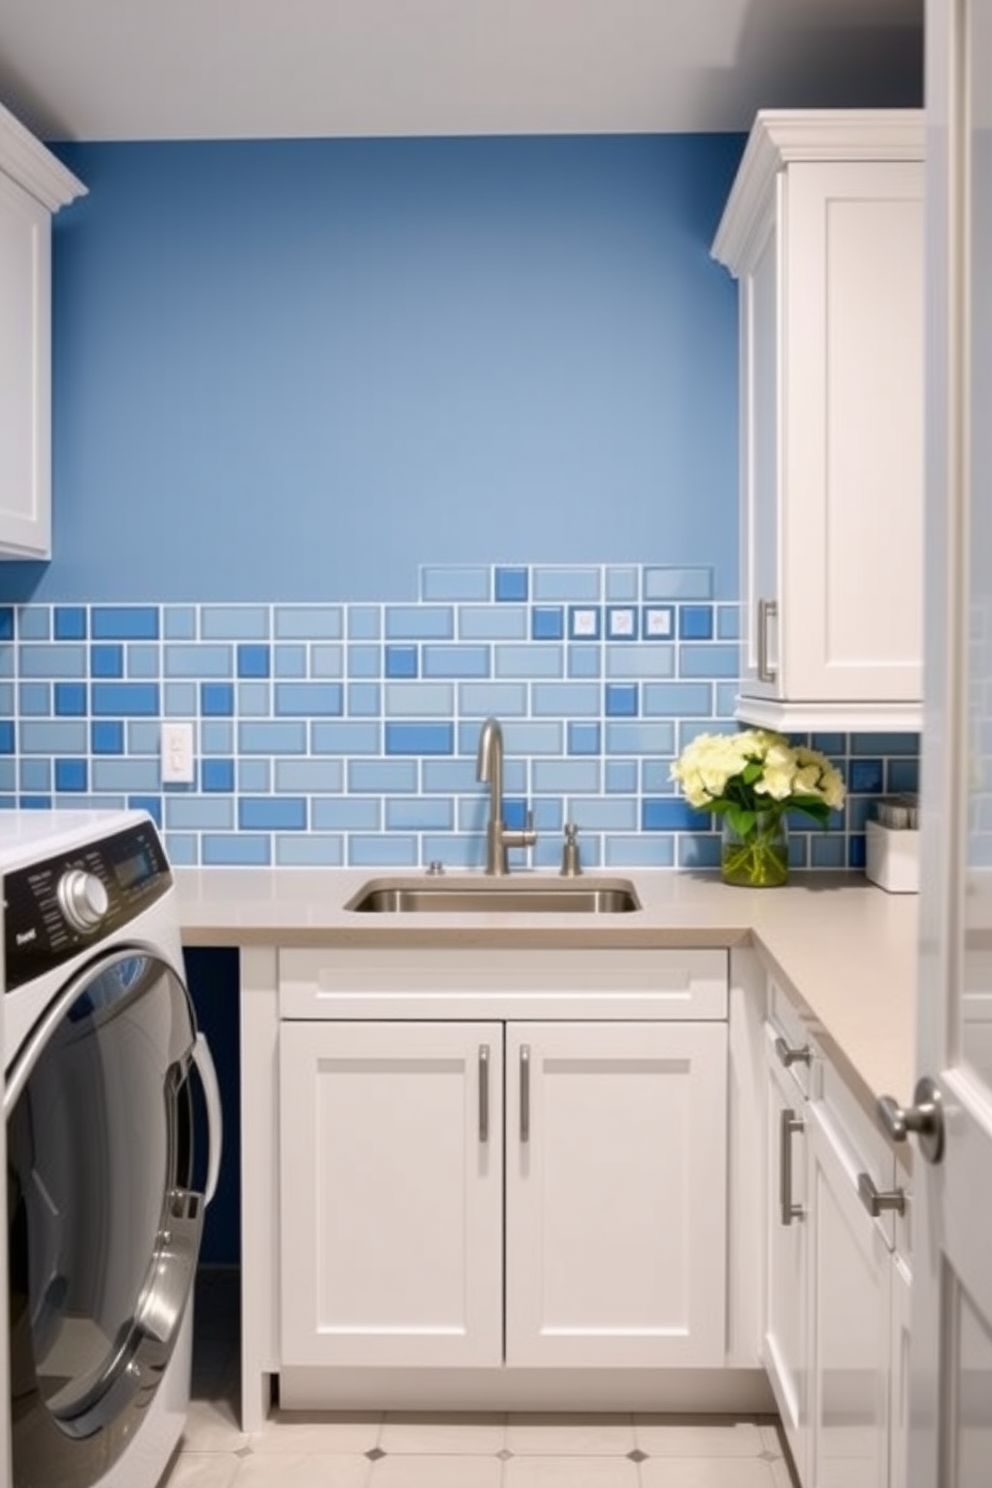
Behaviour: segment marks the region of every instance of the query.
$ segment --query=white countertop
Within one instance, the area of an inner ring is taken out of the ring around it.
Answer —
[[[753,944],[867,1107],[883,1092],[908,1101],[915,1079],[915,1008],[918,898],[914,895],[889,895],[857,876],[837,873],[795,873],[786,887],[753,891],[724,885],[715,873],[637,869],[584,875],[583,884],[621,880],[632,882],[643,906],[639,912],[601,915],[492,913],[362,914],[343,908],[364,884],[383,879],[426,882],[425,875],[376,869],[176,869],[179,913],[185,945],[215,945],[492,946],[708,947]],[[557,874],[524,872],[513,875],[513,884],[557,880]],[[449,873],[444,883],[480,882],[480,874]]]

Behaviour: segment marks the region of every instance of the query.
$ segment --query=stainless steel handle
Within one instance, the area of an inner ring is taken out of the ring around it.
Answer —
[[[941,1094],[936,1082],[931,1077],[923,1077],[917,1083],[914,1093],[914,1104],[906,1108],[901,1108],[891,1096],[884,1096],[879,1099],[876,1108],[882,1125],[892,1142],[906,1141],[910,1132],[917,1135],[921,1152],[926,1161],[935,1164],[941,1162],[944,1146],[944,1118]]]
[[[528,1143],[530,1134],[530,1045],[522,1044],[520,1050],[520,1143]]]
[[[780,1217],[783,1226],[790,1226],[794,1220],[802,1219],[805,1215],[802,1206],[794,1204],[792,1198],[792,1154],[791,1139],[794,1134],[801,1133],[804,1129],[804,1122],[792,1109],[784,1108],[780,1113],[780,1162],[779,1166],[780,1188]]]
[[[757,599],[757,681],[773,685],[777,680],[777,671],[770,667],[768,657],[768,621],[778,616],[778,605],[776,600]]]
[[[892,1210],[902,1215],[905,1211],[905,1192],[901,1189],[886,1191],[878,1190],[869,1174],[861,1171],[858,1175],[858,1196],[871,1217],[879,1217],[884,1211]]]
[[[489,1139],[489,1086],[490,1046],[486,1044],[480,1044],[478,1052],[478,1090],[479,1112],[479,1142],[485,1144]]]
[[[205,1181],[204,1204],[209,1205],[215,1195],[219,1179],[223,1140],[222,1104],[218,1078],[207,1040],[202,1032],[197,1032],[192,1049],[192,1058],[201,1079],[207,1112],[209,1145],[207,1173]]]
[[[783,1037],[779,1036],[775,1039],[774,1045],[775,1051],[782,1065],[787,1068],[796,1063],[803,1063],[809,1066],[812,1061],[812,1050],[809,1044],[798,1047],[790,1046]]]

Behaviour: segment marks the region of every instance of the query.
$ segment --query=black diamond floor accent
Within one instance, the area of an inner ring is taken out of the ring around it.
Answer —
[[[513,1456],[513,1454],[509,1449],[503,1448],[495,1454],[498,1459],[504,1461],[510,1460]]]
[[[647,1460],[648,1454],[639,1449],[635,1449],[626,1454],[627,1458],[633,1462],[638,1463]]]
[[[386,1452],[377,1447],[371,1449],[364,1454],[370,1461],[377,1461],[386,1456]]]

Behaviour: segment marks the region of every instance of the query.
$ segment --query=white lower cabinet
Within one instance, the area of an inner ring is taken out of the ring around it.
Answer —
[[[723,1364],[726,1332],[726,1024],[657,1022],[329,1022],[283,1022],[279,1037],[280,1171],[284,1178],[280,1214],[281,1358],[284,1365],[696,1367]]]

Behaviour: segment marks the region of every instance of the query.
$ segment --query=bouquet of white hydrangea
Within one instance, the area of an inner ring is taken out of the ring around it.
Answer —
[[[823,753],[801,745],[792,746],[784,736],[765,730],[749,730],[727,735],[701,734],[691,741],[671,768],[670,777],[679,783],[689,804],[697,809],[724,814],[733,830],[742,837],[750,835],[760,815],[798,810],[825,826],[832,811],[842,808],[846,791],[840,774]]]

